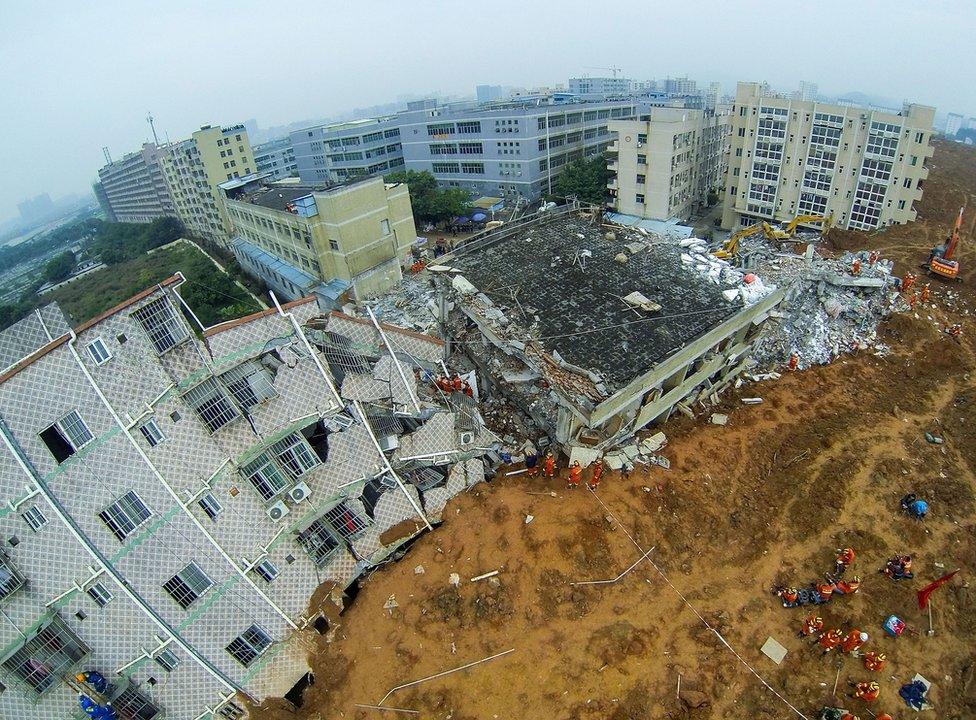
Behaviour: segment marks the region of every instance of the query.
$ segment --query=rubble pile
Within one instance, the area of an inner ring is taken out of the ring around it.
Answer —
[[[385,294],[366,301],[380,321],[426,334],[438,334],[433,331],[437,321],[437,298],[435,289],[427,274],[405,273],[400,284]]]
[[[726,261],[710,253],[705,240],[697,238],[688,238],[678,242],[681,252],[681,261],[684,266],[706,277],[711,283],[725,288],[723,294],[728,302],[735,302],[741,299],[744,305],[748,307],[777,289],[776,285],[764,283],[758,275],[739,270]]]

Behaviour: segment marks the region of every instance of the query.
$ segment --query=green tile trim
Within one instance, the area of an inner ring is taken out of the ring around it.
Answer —
[[[214,590],[208,593],[203,602],[198,604],[177,627],[177,631],[182,631],[202,616],[218,600],[229,590],[241,581],[242,577],[239,574],[235,573],[227,578],[227,580]]]
[[[121,429],[114,424],[110,430],[94,439],[49,473],[44,479],[45,483],[51,481],[71,468],[80,460],[85,458],[120,433]]]
[[[273,660],[284,648],[286,641],[282,640],[273,643],[266,653],[259,658],[247,671],[244,675],[241,682],[242,686],[246,685],[251,680]]]
[[[149,523],[132,539],[127,539],[121,548],[108,558],[113,565],[123,558],[153,535],[159,529],[170,521],[183,510],[179,505],[172,507]]]

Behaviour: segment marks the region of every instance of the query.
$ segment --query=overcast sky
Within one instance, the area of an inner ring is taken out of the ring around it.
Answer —
[[[495,0],[479,3],[425,0],[353,0],[295,3],[245,0],[194,2],[0,0],[0,222],[16,214],[16,202],[38,193],[89,192],[106,144],[117,158],[150,137],[145,112],[153,111],[161,137],[182,138],[203,124],[230,124],[254,117],[262,127],[336,114],[352,108],[393,101],[399,94],[472,93],[476,84],[533,86],[563,82],[572,74],[605,75],[589,66],[619,66],[627,78],[646,79],[687,74],[698,81],[717,80],[731,90],[736,80],[768,80],[774,87],[795,88],[800,79],[814,81],[828,94],[855,91],[935,105],[941,110],[976,114],[976,85],[973,80],[976,2],[861,0],[780,1],[658,0]]]

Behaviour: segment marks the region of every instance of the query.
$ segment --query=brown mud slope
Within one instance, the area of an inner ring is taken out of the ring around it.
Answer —
[[[668,425],[671,468],[607,476],[597,496],[550,481],[500,477],[455,499],[444,513],[445,524],[416,541],[404,560],[375,572],[311,660],[317,681],[296,711],[277,701],[253,711],[260,720],[408,717],[450,720],[790,718],[797,716],[759,681],[703,623],[707,621],[775,690],[811,719],[830,698],[836,678],[839,696],[848,691],[848,682],[871,679],[857,658],[822,656],[796,635],[804,610],[782,608],[768,590],[776,583],[806,584],[831,569],[836,548],[851,544],[859,552],[853,571],[864,578],[860,594],[836,598],[819,610],[829,627],[865,629],[871,637],[867,648],[886,652],[889,664],[879,676],[883,695],[870,710],[914,718],[897,697],[898,686],[918,672],[933,682],[934,718],[976,718],[976,610],[967,582],[976,568],[976,343],[970,321],[974,295],[971,283],[951,286],[963,295],[949,303],[944,286],[933,282],[933,307],[895,318],[881,330],[894,352],[885,359],[862,353],[825,367],[742,389],[766,402],[742,407],[735,396],[727,398],[728,427],[679,420]],[[854,243],[891,249],[903,263],[923,256],[931,238],[900,228]],[[515,652],[479,666],[396,692],[383,705],[419,711],[413,715],[356,708],[356,704],[377,704],[391,688],[512,648]],[[913,593],[925,583],[958,566],[961,575],[933,597],[934,636],[927,635],[928,615],[918,610]],[[916,580],[896,584],[877,573],[886,558],[897,552],[915,555]],[[899,514],[899,497],[912,489],[929,499],[933,511],[923,524]],[[972,179],[943,188],[934,168],[926,191],[950,207],[976,186]],[[615,584],[575,586],[571,582],[614,578],[641,556],[634,543],[648,550],[673,587],[646,561]],[[883,635],[880,624],[889,613],[900,614],[915,631],[896,640]],[[778,667],[758,650],[769,635],[789,649]],[[941,323],[959,321],[966,331],[961,345],[939,331]],[[958,164],[958,149],[940,147],[932,166]],[[918,229],[935,231],[947,222],[927,218]],[[469,578],[498,568],[496,579],[471,582]],[[870,717],[862,703],[840,700],[863,717]],[[945,438],[943,446],[926,443],[926,430]],[[453,571],[463,578],[457,591],[448,582]],[[393,595],[399,606],[392,613],[382,607]],[[976,252],[965,275],[976,271]],[[682,700],[675,697],[680,674]]]

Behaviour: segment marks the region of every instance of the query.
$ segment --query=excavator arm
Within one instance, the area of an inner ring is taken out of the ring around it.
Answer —
[[[962,223],[963,213],[965,208],[961,207],[958,214],[949,240],[944,253],[942,256],[945,260],[951,260],[957,247]]]

